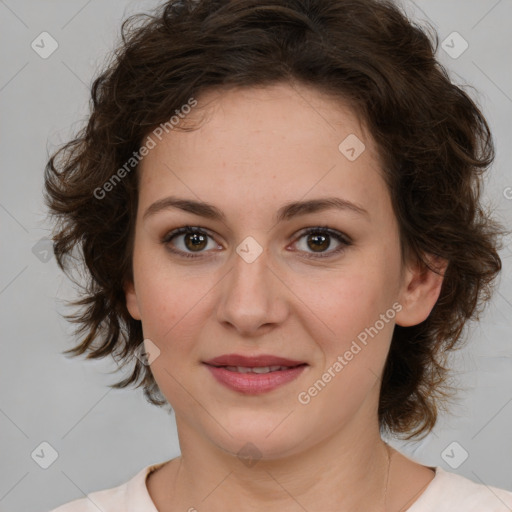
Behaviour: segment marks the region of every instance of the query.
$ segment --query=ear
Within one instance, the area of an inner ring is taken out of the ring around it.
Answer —
[[[405,270],[399,297],[399,303],[403,306],[396,316],[396,324],[405,327],[416,325],[427,319],[439,296],[447,266],[449,261],[433,255],[425,255],[429,264],[432,268],[436,269],[439,274],[430,269],[421,262],[417,262],[410,266]]]
[[[127,308],[131,316],[136,320],[141,320],[141,317],[134,284],[132,281],[129,280],[125,282],[123,287],[125,295]]]

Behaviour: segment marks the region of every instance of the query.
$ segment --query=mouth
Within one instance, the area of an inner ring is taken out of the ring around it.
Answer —
[[[280,371],[284,371],[288,370],[292,368],[296,368],[304,365],[300,365],[292,366],[264,366],[254,367],[232,366],[214,366],[218,368],[223,368],[228,371],[242,373],[246,374],[249,373],[264,374],[272,372]]]
[[[216,380],[230,389],[245,394],[259,394],[271,391],[290,382],[298,377],[309,365],[305,362],[269,355],[263,355],[251,357],[234,354],[229,354],[203,362]]]
[[[243,368],[288,368],[307,364],[306,362],[267,354],[263,354],[254,356],[247,356],[236,354],[225,354],[203,362],[208,365],[219,367],[220,366],[234,368],[238,367]],[[278,370],[270,370],[274,372]]]

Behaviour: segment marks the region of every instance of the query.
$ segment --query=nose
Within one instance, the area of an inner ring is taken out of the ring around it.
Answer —
[[[236,330],[240,336],[251,337],[262,335],[272,328],[278,326],[283,323],[289,312],[287,297],[287,290],[283,277],[279,275],[279,271],[268,265],[267,251],[264,250],[254,261],[249,262],[237,254],[235,254],[233,267],[219,285],[219,300],[217,310],[218,321],[227,327]]]

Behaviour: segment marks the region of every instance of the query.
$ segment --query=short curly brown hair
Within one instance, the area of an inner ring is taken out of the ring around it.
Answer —
[[[446,354],[461,343],[465,321],[478,317],[485,302],[490,298],[495,278],[501,269],[497,238],[506,232],[480,203],[482,175],[495,158],[492,136],[484,116],[468,94],[450,81],[447,71],[434,57],[439,43],[437,33],[430,34],[410,20],[405,12],[391,1],[366,0],[170,0],[151,14],[133,15],[122,24],[122,40],[105,70],[93,81],[91,113],[86,127],[50,157],[45,169],[45,198],[52,215],[58,219],[53,248],[60,268],[69,274],[73,262],[67,258],[76,246],[88,273],[81,298],[71,303],[82,308],[66,318],[82,325],[75,331],[83,338],[78,346],[64,352],[76,356],[88,351],[87,358],[100,358],[110,354],[122,366],[135,363],[130,376],[110,387],[123,388],[138,381],[141,374],[145,397],[154,405],[166,405],[149,367],[133,356],[143,340],[141,322],[133,319],[126,308],[123,284],[131,278],[134,225],[138,198],[138,173],[127,170],[125,165],[154,128],[166,122],[187,100],[213,88],[265,86],[279,82],[307,84],[349,104],[368,128],[377,145],[399,228],[403,261],[412,258],[430,268],[426,254],[434,254],[449,261],[438,301],[425,321],[413,327],[395,327],[383,377],[378,414],[381,429],[410,438],[427,433],[435,426],[439,408],[448,397]],[[125,174],[109,189],[104,186],[124,164]]]

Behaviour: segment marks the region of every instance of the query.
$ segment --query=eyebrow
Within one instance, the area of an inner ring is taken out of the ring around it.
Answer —
[[[354,212],[369,219],[369,213],[362,206],[341,198],[335,197],[326,197],[324,198],[315,199],[304,201],[297,201],[287,203],[279,209],[275,217],[276,222],[286,221],[299,216],[318,212],[330,209],[346,210]],[[212,220],[226,222],[226,216],[220,209],[208,203],[188,199],[184,199],[171,196],[159,200],[150,205],[146,210],[143,216],[143,220],[159,212],[173,208],[187,212]]]

